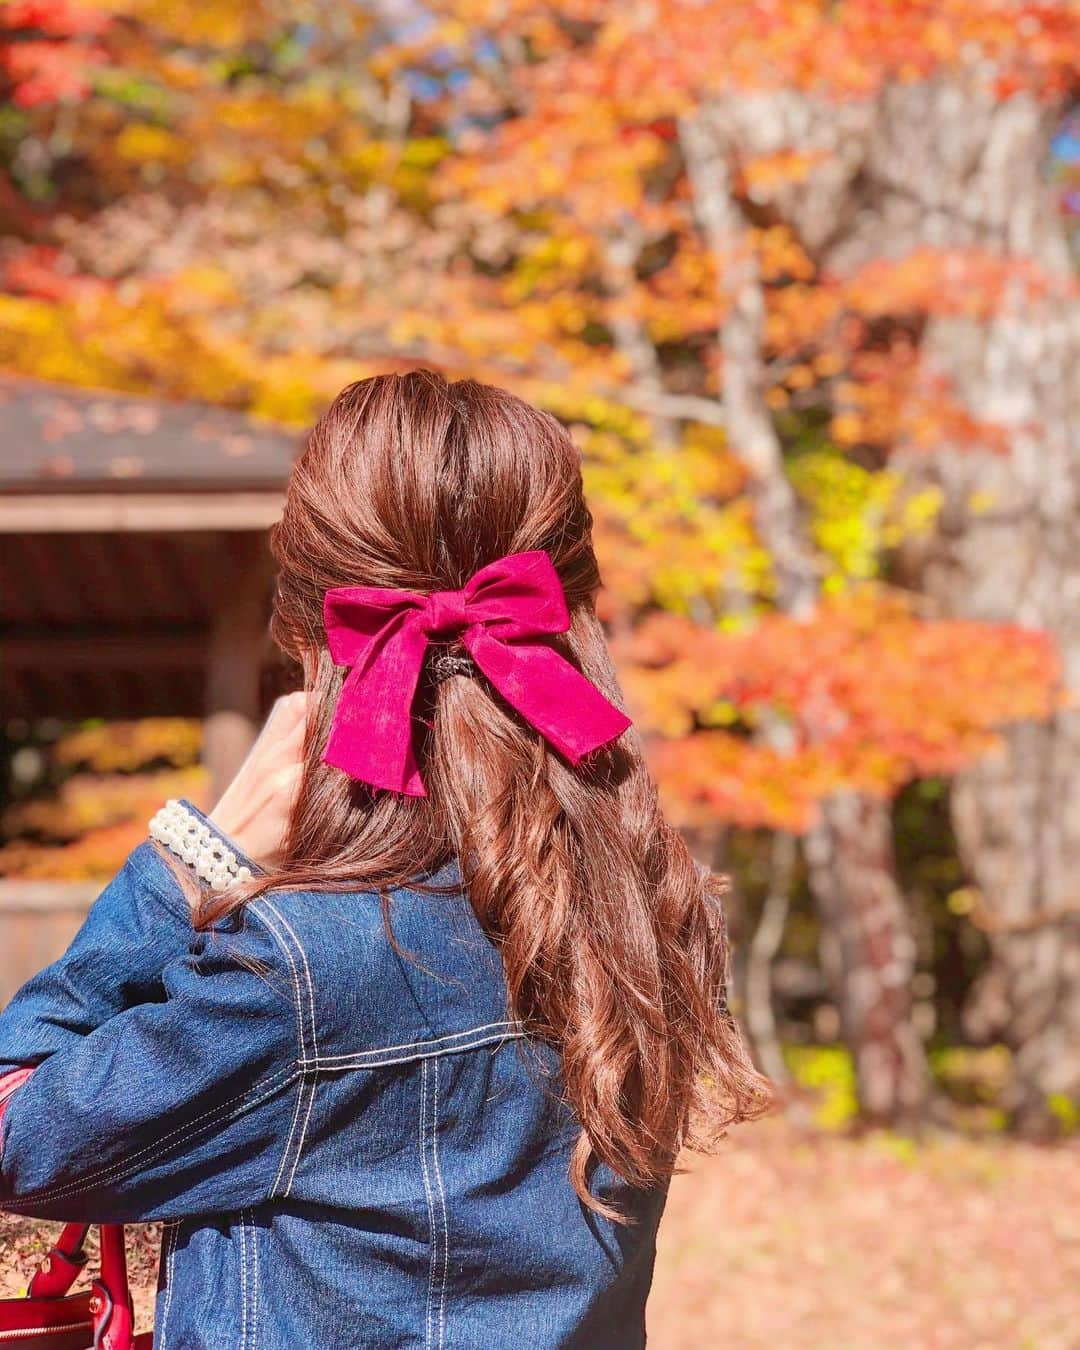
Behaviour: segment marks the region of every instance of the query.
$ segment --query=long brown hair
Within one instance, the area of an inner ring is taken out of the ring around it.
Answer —
[[[504,959],[510,1015],[560,1049],[564,1090],[583,1128],[571,1165],[572,1183],[586,1205],[618,1218],[588,1191],[591,1164],[599,1158],[632,1185],[646,1185],[670,1174],[681,1146],[711,1147],[729,1123],[760,1114],[770,1105],[767,1083],[752,1066],[725,1001],[728,951],[720,904],[722,884],[696,868],[680,835],[664,820],[633,729],[573,769],[476,674],[423,682],[417,705],[418,755],[428,796],[416,798],[370,789],[320,759],[345,672],[329,657],[321,616],[327,588],[360,584],[423,591],[460,588],[476,569],[507,553],[546,549],[564,585],[573,624],[557,645],[611,701],[624,706],[594,603],[600,582],[577,450],[558,421],[498,388],[421,371],[370,378],[345,388],[318,423],[294,469],[272,547],[280,569],[271,631],[282,649],[303,663],[316,712],[309,718],[303,777],[280,865],[256,886],[227,896],[200,918],[203,925],[259,890],[276,887],[392,889],[457,857],[471,906]]]

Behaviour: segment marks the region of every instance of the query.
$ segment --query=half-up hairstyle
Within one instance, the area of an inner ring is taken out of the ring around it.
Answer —
[[[614,704],[624,704],[594,605],[600,581],[575,445],[557,420],[497,388],[422,371],[367,379],[345,389],[318,423],[295,466],[272,547],[280,569],[271,631],[280,647],[303,664],[311,698],[303,777],[280,865],[259,881],[215,900],[199,917],[204,925],[260,890],[277,887],[390,891],[456,857],[475,914],[503,957],[511,1016],[560,1051],[564,1092],[583,1127],[570,1172],[581,1201],[612,1218],[620,1217],[588,1191],[592,1164],[600,1159],[631,1185],[646,1186],[670,1175],[681,1147],[711,1148],[730,1123],[764,1113],[770,1102],[768,1087],[751,1063],[726,1003],[728,952],[720,903],[722,884],[696,868],[680,835],[664,820],[633,729],[572,768],[462,660],[423,680],[416,704],[417,756],[428,796],[410,797],[370,788],[321,761],[333,712],[347,670],[334,666],[327,649],[322,606],[326,589],[360,585],[430,591],[460,588],[478,568],[512,552],[546,549],[562,581],[573,623],[555,644]]]

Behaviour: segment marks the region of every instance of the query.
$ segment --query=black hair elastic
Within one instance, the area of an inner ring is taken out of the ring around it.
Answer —
[[[455,675],[471,676],[476,674],[476,667],[471,657],[467,653],[441,650],[434,655],[429,664],[433,681],[438,684]]]

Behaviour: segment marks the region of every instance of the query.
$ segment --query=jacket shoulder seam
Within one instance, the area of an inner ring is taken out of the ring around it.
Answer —
[[[528,1034],[520,1022],[502,1021],[468,1029],[459,1032],[403,1044],[341,1054],[308,1057],[301,1060],[301,1067],[306,1070],[328,1071],[385,1067],[473,1050],[512,1039],[522,1039]]]
[[[292,985],[295,1016],[295,1036],[298,1052],[298,1064],[301,1070],[290,1124],[274,1179],[266,1198],[287,1197],[294,1181],[312,1110],[316,1086],[313,1078],[308,1082],[303,1071],[310,1058],[307,1043],[307,1025],[309,1018],[312,1034],[312,1055],[317,1059],[318,1051],[315,1033],[314,991],[306,954],[295,932],[265,894],[248,903],[245,909],[260,921],[284,956]],[[305,979],[301,982],[301,969],[296,960],[283,930],[287,930],[302,959]],[[271,910],[276,919],[270,918],[265,909]],[[306,1003],[304,992],[305,986],[310,1003]],[[307,1099],[306,1112],[304,1108],[305,1095]]]

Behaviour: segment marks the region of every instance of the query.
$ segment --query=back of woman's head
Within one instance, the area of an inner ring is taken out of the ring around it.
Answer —
[[[565,1092],[584,1129],[572,1166],[574,1184],[587,1204],[590,1165],[599,1158],[632,1184],[646,1185],[669,1173],[682,1145],[708,1147],[730,1121],[762,1112],[768,1095],[746,1054],[726,1007],[727,952],[717,885],[695,867],[681,838],[664,820],[632,729],[572,767],[473,670],[438,680],[422,678],[414,711],[416,754],[428,795],[417,797],[369,788],[321,759],[345,672],[330,659],[323,619],[323,594],[332,587],[371,586],[426,592],[461,588],[478,569],[507,554],[546,550],[563,585],[572,625],[551,643],[615,704],[623,703],[594,604],[600,582],[576,449],[559,422],[498,388],[418,372],[365,380],[344,390],[316,427],[292,474],[283,515],[271,541],[280,569],[272,631],[280,646],[303,663],[313,697],[304,773],[282,864],[269,883],[392,889],[456,857],[477,918],[502,953],[511,1014],[560,1049]]]

